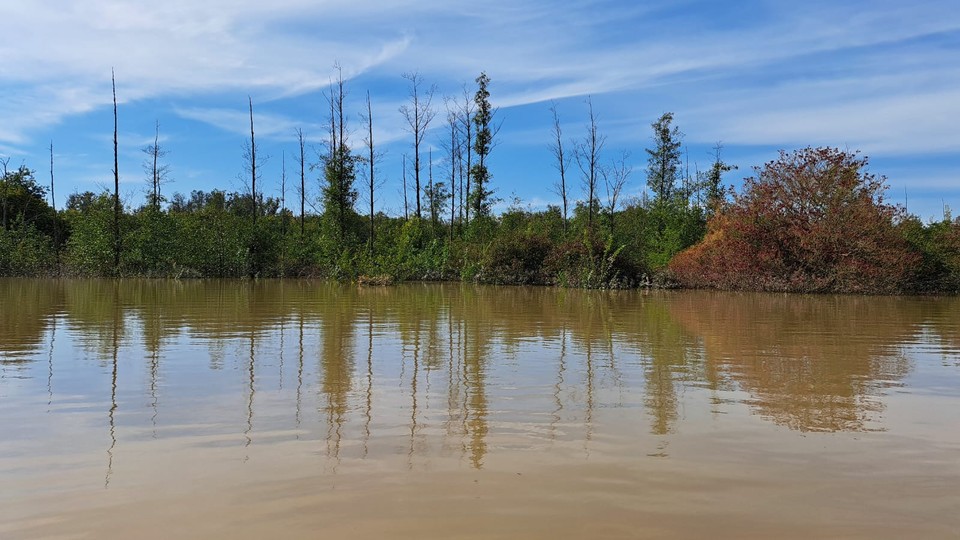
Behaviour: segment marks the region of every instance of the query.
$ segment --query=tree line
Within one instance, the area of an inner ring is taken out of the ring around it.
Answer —
[[[652,146],[646,149],[646,189],[640,198],[625,195],[634,170],[629,151],[609,152],[591,99],[586,98],[587,123],[580,137],[568,138],[554,103],[547,145],[554,159],[556,204],[534,211],[516,199],[497,215],[492,211],[498,200],[489,163],[500,125],[499,110],[491,104],[490,78],[483,72],[458,96],[443,98],[445,113],[437,162],[425,138],[438,114],[436,85],[428,85],[418,72],[403,74],[410,94],[399,110],[411,139],[412,156],[402,155],[403,216],[390,216],[375,208],[383,187],[370,93],[366,92],[361,143],[352,142],[347,85],[339,67],[327,93],[327,138],[315,164],[309,161],[303,130],[298,129],[292,192],[298,197],[299,214],[289,208],[286,151],[281,164],[280,194],[264,194],[253,99],[248,99],[250,135],[243,148],[245,190],[236,193],[218,189],[166,195],[161,188],[170,178],[158,122],[153,143],[143,148],[147,193],[145,205],[125,208],[119,196],[118,111],[113,73],[114,151],[114,193],[71,193],[63,210],[53,208],[54,170],[52,142],[49,190],[25,164],[14,170],[4,158],[0,197],[3,227],[0,236],[0,275],[78,275],[180,277],[318,277],[374,281],[454,279],[507,284],[552,284],[583,287],[628,287],[652,285],[828,292],[956,291],[960,286],[960,219],[925,224],[884,200],[885,179],[867,172],[867,160],[854,153],[824,148],[798,150],[755,170],[738,194],[724,185],[723,176],[736,168],[723,161],[718,143],[709,169],[691,173],[684,161],[683,134],[668,111],[650,125]],[[308,196],[308,181],[321,184],[317,200]]]

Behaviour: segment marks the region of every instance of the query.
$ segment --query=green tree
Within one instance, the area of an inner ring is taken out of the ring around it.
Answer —
[[[681,140],[683,135],[676,126],[671,126],[674,115],[670,112],[666,112],[655,122],[651,126],[654,132],[654,149],[646,149],[648,156],[647,184],[653,195],[655,202],[671,200],[675,194],[676,181],[680,174],[681,158]]]
[[[724,192],[722,184],[722,175],[727,172],[738,169],[736,166],[725,163],[721,157],[722,145],[718,142],[714,148],[714,161],[710,169],[707,174],[707,182],[706,186],[707,192],[707,208],[713,210],[725,200]]]
[[[331,89],[330,99],[330,137],[329,152],[324,158],[324,172],[325,184],[322,190],[325,218],[335,223],[338,248],[344,248],[347,240],[347,223],[355,213],[354,206],[358,197],[358,193],[354,186],[356,178],[356,167],[357,158],[353,156],[347,141],[346,121],[344,109],[345,87],[341,71],[338,79]]]
[[[470,195],[475,217],[489,216],[491,211],[493,190],[488,187],[491,176],[487,166],[487,161],[493,145],[493,140],[497,130],[491,125],[496,111],[491,105],[489,87],[490,79],[483,71],[476,79],[478,87],[474,97],[476,112],[473,117],[473,121],[476,131],[473,148],[478,160],[471,170],[473,185]]]
[[[47,189],[36,181],[33,171],[22,164],[18,169],[11,171],[6,169],[0,179],[0,198],[2,198],[2,217],[3,229],[9,230],[18,226],[34,225],[45,234],[52,236],[54,223],[52,210],[46,201]]]

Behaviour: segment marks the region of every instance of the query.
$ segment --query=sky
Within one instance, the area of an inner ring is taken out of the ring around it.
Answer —
[[[558,178],[551,151],[552,105],[558,110],[567,148],[586,135],[587,101],[591,99],[600,131],[606,138],[604,161],[629,151],[627,196],[642,196],[646,182],[646,148],[653,146],[650,124],[668,110],[682,133],[690,171],[710,167],[713,146],[722,142],[724,160],[739,167],[724,178],[735,187],[757,166],[776,158],[779,151],[822,145],[860,151],[870,158],[871,172],[888,177],[888,198],[924,219],[941,219],[945,205],[960,210],[960,18],[956,0],[899,1],[665,0],[497,0],[465,2],[454,0],[167,0],[149,3],[132,0],[6,0],[0,3],[0,59],[0,156],[33,169],[39,181],[49,182],[51,142],[54,148],[57,206],[62,207],[70,193],[112,189],[113,147],[111,68],[115,72],[118,103],[121,194],[128,208],[142,205],[148,186],[142,149],[153,141],[157,121],[170,182],[161,189],[166,194],[215,189],[244,191],[243,145],[249,134],[248,97],[253,103],[263,192],[278,197],[284,163],[289,182],[295,181],[296,128],[304,130],[311,163],[322,150],[328,109],[326,94],[338,63],[345,79],[351,144],[361,145],[366,94],[371,94],[381,185],[375,207],[393,215],[402,214],[401,158],[412,153],[412,140],[399,109],[410,97],[405,73],[418,73],[438,90],[433,101],[438,113],[426,137],[426,148],[432,147],[435,180],[444,175],[445,98],[474,91],[477,74],[486,71],[500,128],[489,164],[500,209],[517,200],[535,210],[560,201],[551,188]],[[318,172],[308,172],[308,196],[316,201],[319,191]],[[571,178],[577,196],[580,180]]]

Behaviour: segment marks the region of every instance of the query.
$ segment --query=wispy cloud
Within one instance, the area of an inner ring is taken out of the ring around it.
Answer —
[[[418,70],[447,94],[456,94],[483,69],[492,77],[493,100],[507,120],[496,153],[522,175],[536,169],[547,179],[550,163],[518,164],[545,150],[550,121],[531,112],[557,99],[569,135],[578,137],[582,122],[581,98],[591,94],[612,148],[641,148],[649,143],[649,124],[664,111],[673,111],[690,144],[709,144],[720,139],[747,156],[748,149],[823,144],[860,148],[874,157],[911,158],[917,168],[925,156],[957,154],[960,148],[951,120],[960,117],[960,13],[954,0],[921,0],[910,4],[892,0],[811,0],[806,2],[681,0],[571,0],[560,5],[552,0],[489,0],[478,4],[443,0],[270,0],[169,0],[147,3],[130,0],[63,0],[56,2],[1,2],[0,20],[17,21],[0,31],[0,154],[21,155],[43,144],[53,128],[82,130],[85,116],[110,107],[110,69],[116,69],[119,101],[132,113],[140,102],[162,110],[124,124],[145,134],[155,117],[173,111],[172,123],[186,118],[244,138],[249,127],[245,99],[253,95],[258,136],[279,146],[290,143],[298,126],[317,144],[326,134],[321,92],[330,83],[337,60],[348,80],[352,142],[359,144],[363,130],[357,117],[367,88],[373,91],[376,141],[398,161],[410,137],[397,110],[408,92],[400,73]],[[228,169],[236,164],[212,157],[225,141],[205,141],[206,154],[180,166],[185,170]],[[189,148],[176,150],[177,160],[189,161]],[[70,132],[70,139],[94,137]],[[442,111],[433,126],[440,129]]]

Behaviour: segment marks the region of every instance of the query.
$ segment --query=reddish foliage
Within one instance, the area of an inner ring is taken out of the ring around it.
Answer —
[[[791,153],[781,152],[780,158],[756,169],[756,177],[745,179],[743,192],[709,222],[707,235],[701,243],[676,256],[669,267],[683,286],[811,292],[893,293],[909,288],[920,258],[894,226],[903,210],[884,202],[885,178],[866,172],[867,160],[857,154],[829,148],[808,148]]]

